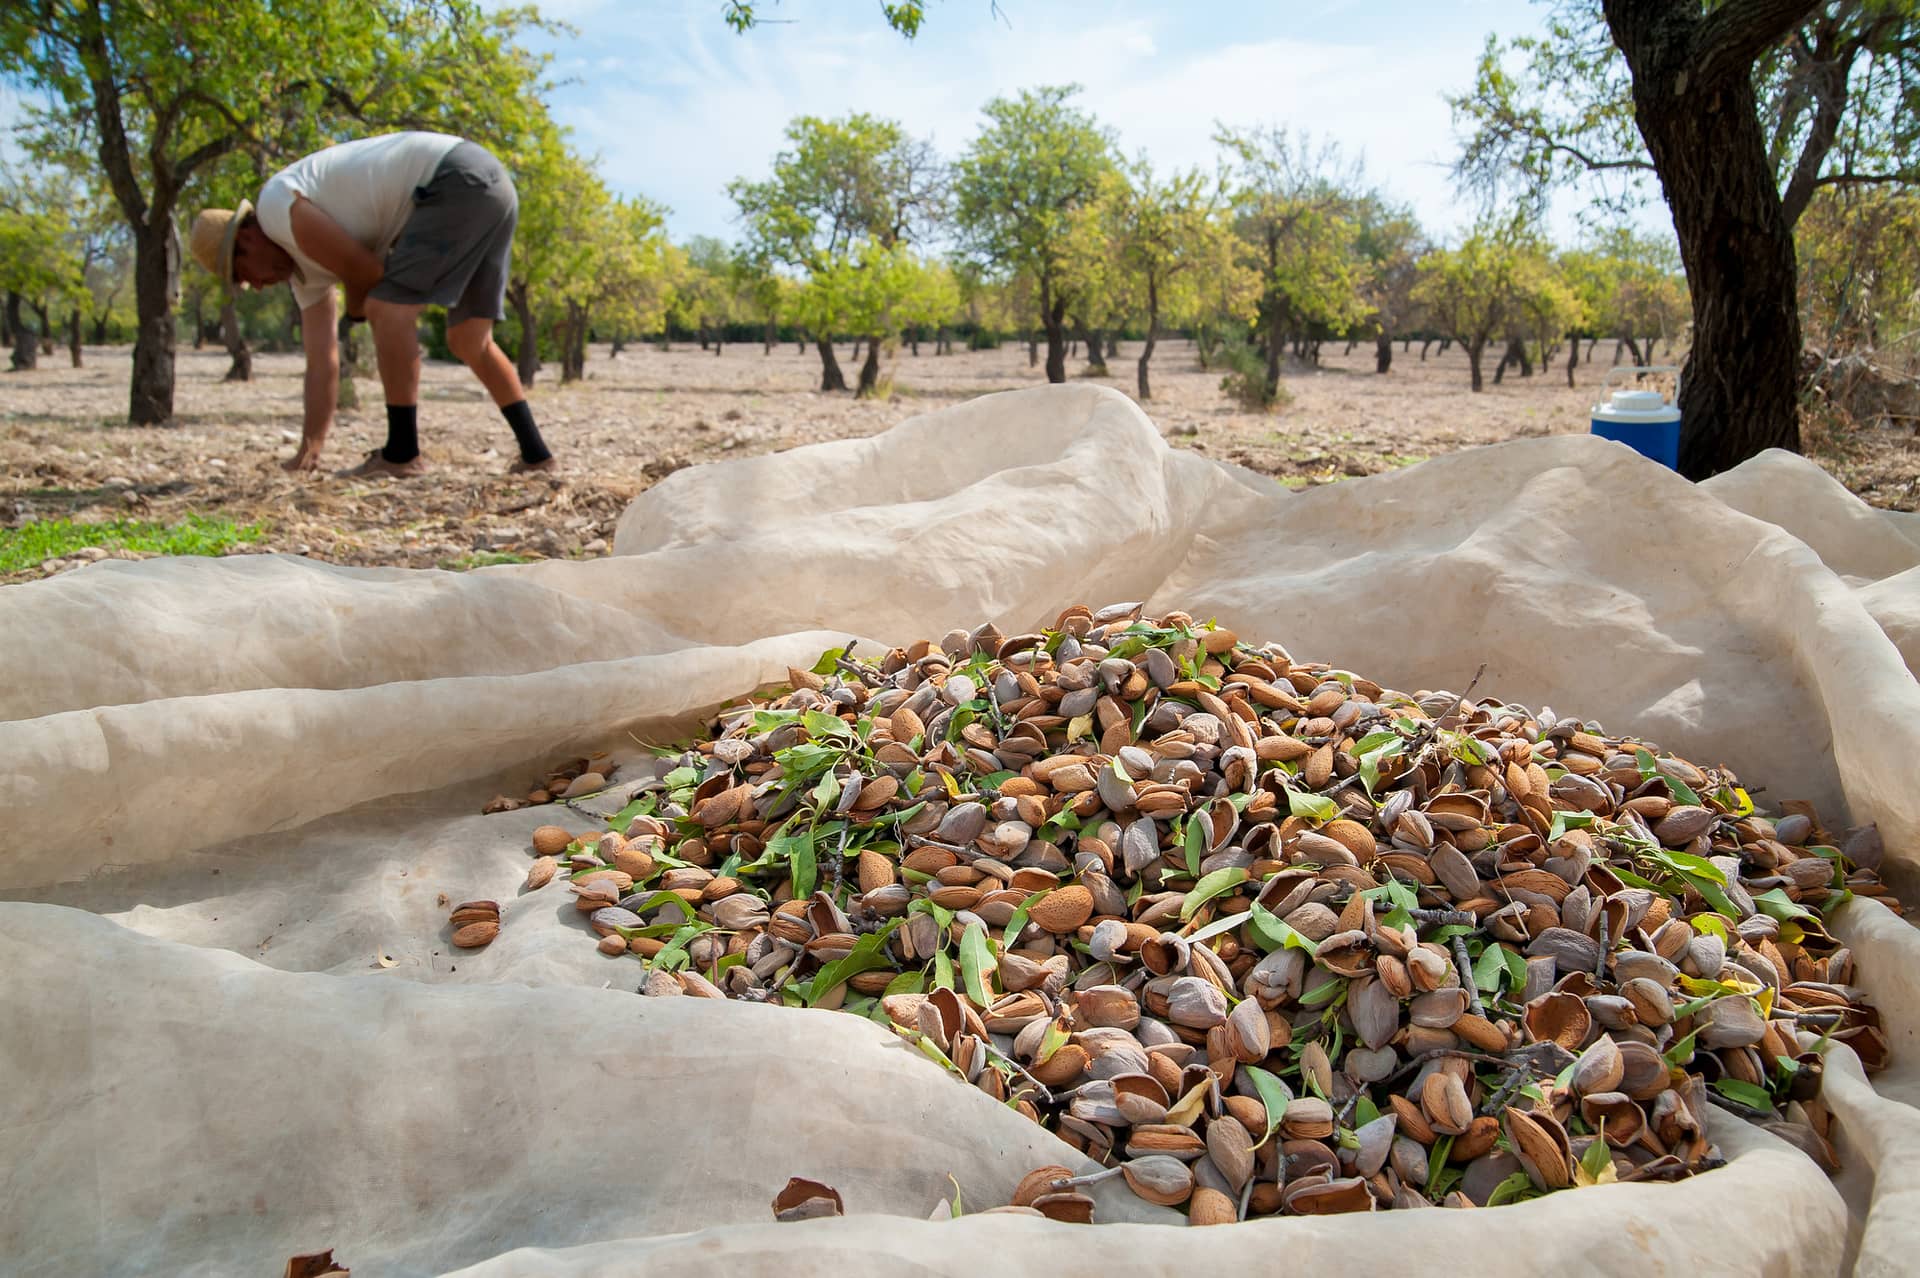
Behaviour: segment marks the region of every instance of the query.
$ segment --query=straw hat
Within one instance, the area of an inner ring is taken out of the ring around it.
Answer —
[[[190,233],[190,246],[192,254],[208,271],[227,284],[233,283],[233,259],[237,234],[244,221],[253,211],[253,205],[243,198],[235,210],[215,209],[202,210],[195,218]]]

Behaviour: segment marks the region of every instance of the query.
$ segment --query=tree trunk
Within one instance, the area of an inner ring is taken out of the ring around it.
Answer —
[[[7,294],[6,308],[9,328],[13,338],[13,348],[10,365],[11,371],[29,371],[37,369],[39,352],[38,334],[22,318],[20,311],[21,298],[18,293],[10,290]]]
[[[1144,401],[1151,399],[1149,380],[1149,363],[1157,342],[1159,300],[1156,281],[1149,277],[1147,324],[1145,343],[1137,364],[1137,390],[1139,400]]]
[[[1060,384],[1067,380],[1066,372],[1067,343],[1065,322],[1066,302],[1058,301],[1048,305],[1043,304],[1042,316],[1047,338],[1046,372],[1049,383]]]
[[[716,331],[713,338],[713,353],[717,359],[722,353],[724,345],[724,328]]]
[[[797,340],[797,354],[802,355],[806,354],[806,342],[804,336]]]
[[[1448,352],[1452,343],[1452,338],[1440,338],[1439,354],[1444,355]]]
[[[622,333],[616,332],[613,336],[610,344],[609,359],[616,358],[625,350],[625,342]]]
[[[1422,363],[1427,360],[1429,347],[1432,345],[1433,338],[1423,339],[1422,352],[1420,358]]]
[[[1402,354],[1410,352],[1411,336],[1403,338]]]
[[[1082,337],[1087,353],[1090,375],[1104,377],[1108,375],[1105,360],[1106,340],[1104,331],[1098,329],[1088,330],[1082,325]]]
[[[1034,330],[1029,329],[1027,344],[1030,368],[1037,366],[1039,362],[1038,349],[1038,340]]]
[[[1119,357],[1120,352],[1120,344],[1117,336],[1109,336],[1107,340],[1106,357],[1110,359]]]
[[[836,357],[830,337],[818,337],[816,341],[816,348],[822,362],[822,378],[820,388],[822,392],[846,391],[848,387]]]
[[[247,382],[252,378],[252,350],[241,329],[234,295],[230,292],[226,295],[221,312],[221,334],[223,343],[231,357],[231,365],[223,380]]]
[[[132,362],[129,421],[135,425],[156,425],[170,422],[174,415],[175,363],[175,325],[173,311],[178,292],[179,242],[172,225],[171,208],[150,210],[147,224],[135,230],[135,289],[138,323]]]
[[[523,286],[508,289],[508,298],[520,327],[520,337],[517,355],[517,371],[523,387],[529,390],[533,387],[540,364],[538,350],[538,337],[528,289]],[[663,329],[663,350],[665,343],[665,330]]]
[[[1484,339],[1468,344],[1463,343],[1469,357],[1471,373],[1471,388],[1473,392],[1482,392],[1484,388],[1481,360],[1484,348]],[[1496,373],[1496,383],[1498,380],[1498,373]]]
[[[919,325],[909,327],[908,338],[912,355],[917,358],[920,354]]]
[[[1568,356],[1566,364],[1567,385],[1571,388],[1575,386],[1575,370],[1580,358],[1580,348],[1578,334],[1568,333]]]
[[[588,315],[587,309],[573,300],[566,304],[566,317],[561,330],[561,380],[563,385],[583,378],[584,373]]]
[[[868,398],[876,392],[879,380],[880,368],[880,355],[879,338],[870,336],[866,342],[866,356],[861,369],[855,394],[855,398]]]
[[[1730,5],[1701,9],[1660,0],[1602,0],[1605,17],[1632,75],[1636,120],[1672,213],[1692,301],[1693,341],[1678,407],[1683,417],[1678,470],[1689,479],[1702,480],[1771,447],[1800,450],[1798,365],[1801,349],[1794,242],[1760,124],[1753,71],[1755,59],[1816,7],[1810,3]]]
[[[1357,339],[1349,335],[1343,354],[1343,358],[1350,357],[1357,343]]]
[[[204,348],[206,326],[203,313],[203,299],[197,291],[192,298],[191,313],[193,337],[192,348],[197,351]]]
[[[72,368],[79,368],[83,366],[82,334],[82,323],[80,314],[77,308],[69,312],[69,350]]]
[[[1383,330],[1376,335],[1376,374],[1384,375],[1390,372],[1393,355],[1391,344],[1392,339],[1389,333]]]
[[[951,354],[951,336],[945,325],[941,325],[936,329],[935,344],[935,351],[936,357]]]
[[[770,355],[777,336],[776,323],[771,317],[765,321],[763,332],[763,358]]]
[[[17,313],[17,295],[10,290],[7,294],[7,303],[0,307],[0,347],[11,347],[14,338],[15,320]]]

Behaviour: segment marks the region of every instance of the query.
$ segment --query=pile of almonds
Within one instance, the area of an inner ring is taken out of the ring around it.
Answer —
[[[1851,894],[1882,896],[1873,831],[1836,840],[1801,803],[1763,818],[1736,779],[1571,717],[1447,693],[1405,694],[1175,612],[1153,620],[1126,606],[1067,609],[1047,631],[1006,637],[989,625],[862,659],[835,649],[773,699],[724,709],[704,739],[595,836],[542,826],[530,887],[561,874],[606,952],[645,960],[644,992],[844,1009],[885,1023],[955,1075],[1048,1127],[1152,1202],[1184,1207],[1192,1223],[1402,1207],[1494,1205],[1576,1185],[1680,1177],[1717,1164],[1703,1119],[1714,1104],[1764,1124],[1831,1166],[1818,1039],[1846,1041],[1873,1070],[1888,1056],[1877,1015],[1852,984],[1853,960],[1820,919]],[[1012,1208],[1089,1221],[1094,1202],[1064,1167],[1028,1174]]]
[[[452,930],[452,945],[461,948],[480,948],[492,942],[498,935],[500,928],[500,905],[494,900],[476,900],[458,904],[450,914],[449,925]]]

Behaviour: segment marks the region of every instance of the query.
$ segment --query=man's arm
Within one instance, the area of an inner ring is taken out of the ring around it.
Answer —
[[[329,288],[321,300],[301,311],[302,342],[305,355],[303,436],[297,455],[282,465],[289,470],[315,469],[331,425],[337,401],[340,363],[336,331],[336,315],[333,291]]]
[[[341,280],[345,289],[348,316],[355,319],[363,317],[365,297],[384,275],[383,265],[378,257],[348,234],[338,223],[305,196],[296,194],[290,213],[290,223],[297,246],[309,259]]]

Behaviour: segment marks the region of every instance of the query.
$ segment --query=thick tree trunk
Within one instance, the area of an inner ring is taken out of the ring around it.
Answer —
[[[870,337],[866,343],[866,357],[862,365],[855,394],[856,398],[866,398],[872,396],[877,390],[880,372],[880,346],[878,337]]]
[[[241,329],[235,300],[232,294],[228,292],[223,304],[221,314],[221,334],[223,343],[231,358],[231,365],[223,380],[247,382],[252,378],[252,350]]]
[[[1799,451],[1798,370],[1801,342],[1794,243],[1759,120],[1753,70],[1755,59],[1816,7],[1813,3],[1753,2],[1702,8],[1659,0],[1602,0],[1605,17],[1632,75],[1636,122],[1662,184],[1681,248],[1693,309],[1692,346],[1679,404],[1682,417],[1679,470],[1690,479],[1705,479],[1773,446]]]
[[[816,338],[816,347],[822,362],[822,378],[820,388],[821,392],[833,392],[846,391],[848,387],[836,358],[831,340],[827,337]]]
[[[173,311],[178,292],[179,242],[171,223],[171,209],[150,210],[148,224],[135,230],[135,291],[138,322],[132,361],[129,421],[135,425],[156,425],[170,423],[174,415],[175,363],[175,325]]]
[[[1580,340],[1576,334],[1568,333],[1568,356],[1566,366],[1567,383],[1570,388],[1575,385],[1575,369],[1580,359]]]
[[[1463,344],[1469,357],[1471,373],[1471,389],[1475,392],[1482,392],[1484,388],[1481,362],[1484,349],[1484,339],[1468,344]],[[1498,380],[1498,373],[1496,373],[1496,383]]]
[[[1049,383],[1060,384],[1067,380],[1066,371],[1067,343],[1065,317],[1066,305],[1063,301],[1044,307],[1042,316],[1045,327],[1047,340],[1046,372]]]
[[[520,337],[517,358],[517,370],[523,389],[533,388],[540,365],[538,349],[538,337],[530,296],[526,287],[509,288],[508,298],[520,327]],[[665,333],[663,329],[663,350],[665,343]]]
[[[39,337],[30,324],[23,320],[20,310],[21,298],[17,292],[8,291],[6,305],[9,331],[14,339],[10,367],[12,371],[29,371],[37,369],[39,352]]]
[[[569,301],[561,334],[561,379],[563,384],[583,379],[584,374],[589,312],[576,302]]]
[[[1376,374],[1384,375],[1390,372],[1393,355],[1391,345],[1392,337],[1383,330],[1376,337]]]
[[[73,309],[69,316],[69,350],[72,368],[79,368],[83,366],[82,323],[78,309]]]
[[[1082,339],[1087,352],[1088,370],[1091,375],[1103,377],[1108,375],[1105,361],[1106,341],[1104,331],[1099,329],[1089,330],[1082,326]]]

